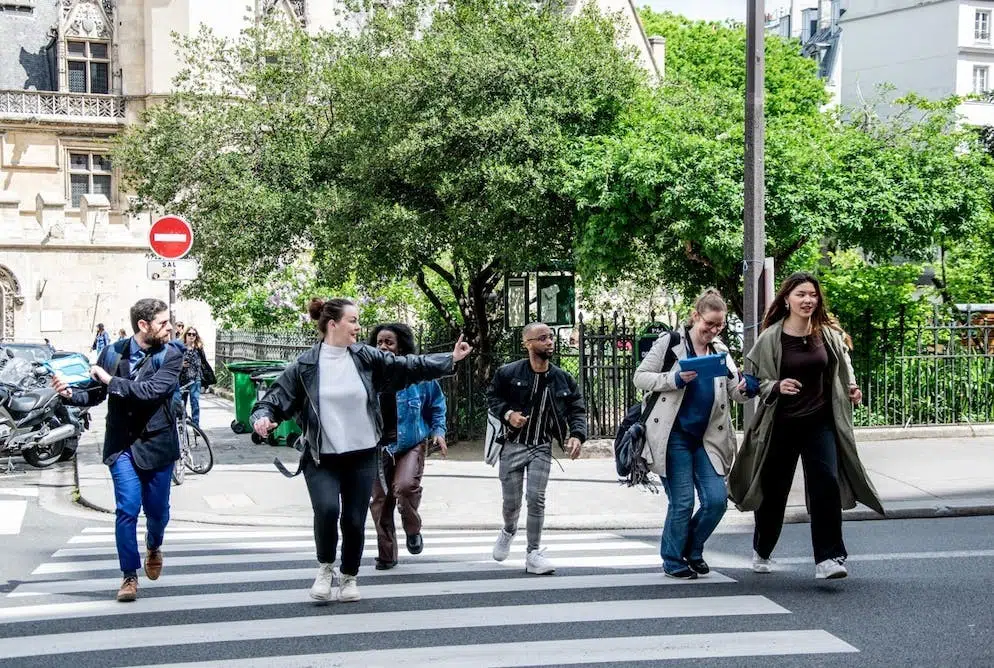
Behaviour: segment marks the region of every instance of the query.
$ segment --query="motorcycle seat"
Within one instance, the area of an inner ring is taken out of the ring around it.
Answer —
[[[31,390],[13,395],[8,401],[7,405],[9,410],[13,413],[25,414],[46,404],[56,393],[54,389],[46,389]]]

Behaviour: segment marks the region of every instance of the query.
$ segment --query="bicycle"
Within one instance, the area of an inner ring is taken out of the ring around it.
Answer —
[[[200,427],[193,423],[192,419],[186,411],[187,400],[193,381],[179,388],[182,401],[182,409],[177,411],[176,425],[180,446],[180,458],[174,466],[172,476],[175,485],[180,485],[184,482],[186,468],[196,474],[206,474],[212,469],[214,462],[214,454],[210,439]]]

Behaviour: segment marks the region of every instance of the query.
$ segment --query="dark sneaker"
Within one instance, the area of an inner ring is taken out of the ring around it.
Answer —
[[[151,580],[156,580],[160,577],[163,565],[163,558],[161,549],[154,550],[147,549],[144,565],[144,570],[147,576]]]
[[[703,558],[701,559],[688,559],[688,567],[700,576],[707,575],[710,571],[709,566]]]
[[[671,572],[664,569],[664,575],[671,578],[685,580],[692,580],[698,578],[698,573],[688,567],[685,567]]]
[[[423,540],[422,535],[419,533],[407,537],[406,544],[408,552],[413,555],[420,554],[423,550]]]
[[[133,602],[137,599],[138,581],[136,577],[125,577],[116,596],[116,600],[119,602]]]
[[[394,560],[392,561],[386,561],[376,558],[375,561],[375,570],[389,570],[395,567],[398,562]]]

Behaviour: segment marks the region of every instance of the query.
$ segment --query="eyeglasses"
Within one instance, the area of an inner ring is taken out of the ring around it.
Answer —
[[[726,326],[726,321],[724,320],[717,322],[710,322],[702,318],[701,323],[702,328],[710,331],[717,332],[721,332]]]
[[[191,336],[195,337],[199,335],[195,332],[187,332],[186,335],[187,337],[191,337]]]
[[[536,337],[524,339],[527,341],[553,341],[555,338],[553,334],[546,334]]]

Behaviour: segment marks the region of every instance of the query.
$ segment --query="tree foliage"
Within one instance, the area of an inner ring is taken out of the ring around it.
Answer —
[[[741,316],[744,191],[744,30],[741,26],[691,22],[672,16],[650,14],[647,24],[667,38],[667,82],[625,114],[619,132],[586,141],[578,155],[572,189],[582,208],[583,224],[579,253],[582,270],[616,276],[635,273],[693,294],[712,284],[720,288]],[[826,95],[811,62],[800,54],[796,43],[769,39],[767,45],[768,100],[765,151],[767,254],[774,257],[779,274],[799,267],[813,268],[823,248],[862,248],[872,259],[888,262],[897,256],[925,260],[943,240],[967,233],[989,217],[987,157],[977,147],[974,135],[957,127],[954,99],[933,103],[913,97],[898,101],[903,111],[885,120],[861,110],[820,111]],[[659,273],[650,278],[646,266]]]
[[[434,7],[428,20],[424,3],[373,3],[361,28],[346,34],[310,36],[272,24],[248,31],[235,43],[204,32],[181,46],[191,56],[176,95],[147,113],[144,124],[125,135],[119,157],[143,199],[189,216],[198,231],[195,252],[205,262],[197,291],[213,304],[222,304],[256,277],[281,269],[302,252],[312,251],[323,280],[334,285],[356,274],[372,285],[411,275],[452,329],[462,329],[486,353],[495,311],[493,297],[505,272],[572,261],[576,203],[562,193],[571,150],[587,136],[606,134],[645,81],[630,54],[619,49],[619,26],[590,10],[572,20],[555,7],[518,0],[457,0]]]

